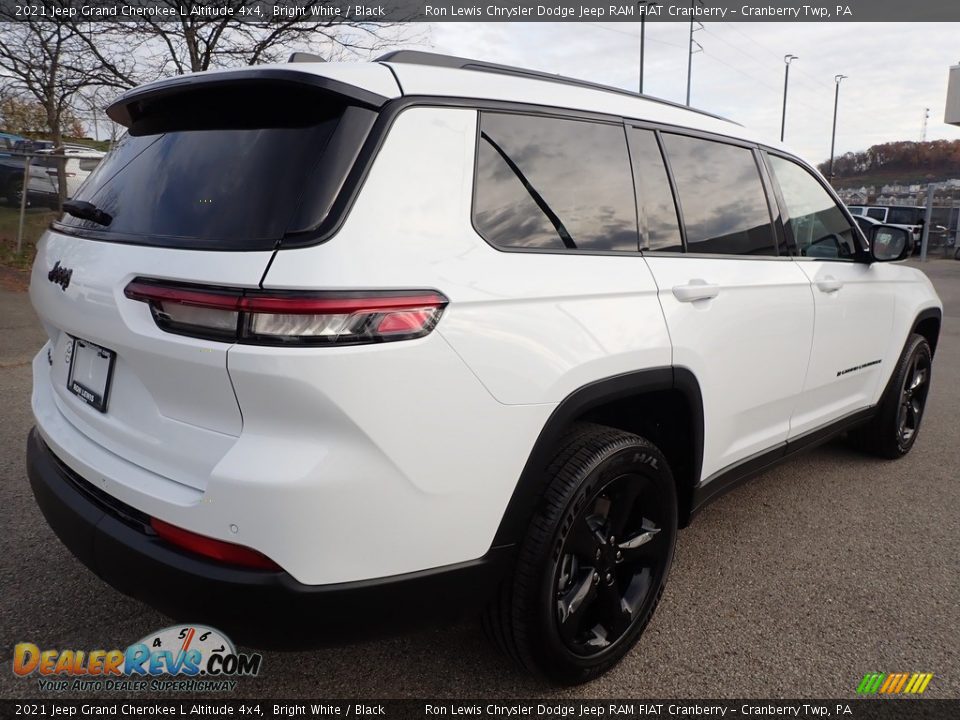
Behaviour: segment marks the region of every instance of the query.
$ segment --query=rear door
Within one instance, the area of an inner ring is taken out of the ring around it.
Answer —
[[[797,265],[808,279],[815,305],[815,332],[803,393],[791,422],[791,438],[802,435],[870,406],[883,377],[890,375],[890,369],[883,366],[893,327],[895,286],[889,273],[879,264],[864,263],[865,253],[859,234],[821,179],[799,163],[785,156],[768,154],[767,158],[784,216],[786,235]]]
[[[672,174],[684,234],[682,247],[648,245],[644,254],[656,280],[673,347],[673,365],[690,369],[700,381],[704,407],[705,439],[701,485],[708,485],[712,478],[760,453],[781,446],[787,438],[790,418],[802,388],[813,331],[813,307],[807,278],[790,258],[780,254],[777,227],[756,151],[749,146],[661,131],[660,140]],[[658,162],[659,150],[652,130],[631,128],[631,143],[636,173],[640,177]]]

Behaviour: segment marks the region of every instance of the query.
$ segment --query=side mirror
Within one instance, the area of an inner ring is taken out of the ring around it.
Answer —
[[[905,259],[910,253],[910,240],[908,231],[904,228],[888,225],[877,225],[872,230],[870,237],[870,245],[872,260],[880,262],[897,261]]]

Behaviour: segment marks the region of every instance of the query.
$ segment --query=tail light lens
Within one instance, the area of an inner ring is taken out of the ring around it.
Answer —
[[[206,557],[228,564],[265,570],[282,570],[279,566],[268,557],[250,548],[200,535],[151,517],[150,525],[160,538],[175,546]]]
[[[131,299],[148,303],[157,326],[169,332],[228,342],[271,345],[356,345],[418,338],[429,334],[436,325],[448,301],[442,294],[432,291],[313,293],[257,291],[177,284],[137,277],[125,287],[125,295]]]

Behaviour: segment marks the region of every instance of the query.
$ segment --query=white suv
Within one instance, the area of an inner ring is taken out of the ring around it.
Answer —
[[[635,644],[663,592],[677,533],[703,505],[736,483],[794,452],[850,429],[862,445],[890,459],[908,452],[919,430],[941,318],[941,303],[922,272],[882,261],[904,257],[905,232],[879,225],[870,245],[822,178],[809,165],[731,122],[661,101],[549,75],[430,54],[399,52],[367,64],[293,64],[204,73],[153,83],[120,96],[108,113],[130,129],[39,244],[30,297],[51,339],[33,361],[35,428],[28,445],[29,477],[49,524],[80,559],[113,586],[178,618],[215,623],[254,644],[302,644],[484,607],[488,632],[522,665],[558,683],[580,683],[608,669]]]

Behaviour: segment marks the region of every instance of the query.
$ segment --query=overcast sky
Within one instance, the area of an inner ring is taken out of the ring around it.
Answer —
[[[738,23],[708,22],[694,35],[705,51],[694,56],[691,104],[754,128],[771,139],[779,139],[784,73],[783,54],[791,53],[800,57],[791,66],[785,141],[810,161],[821,162],[829,157],[835,74],[850,76],[841,85],[836,154],[890,140],[921,140],[923,111],[930,107],[927,139],[960,139],[960,127],[946,125],[943,120],[949,66],[960,63],[960,25],[953,23]],[[638,87],[639,23],[571,23],[432,23],[425,37],[435,51],[544,70],[632,89]],[[689,23],[651,22],[646,25],[645,92],[682,103],[685,99]]]

